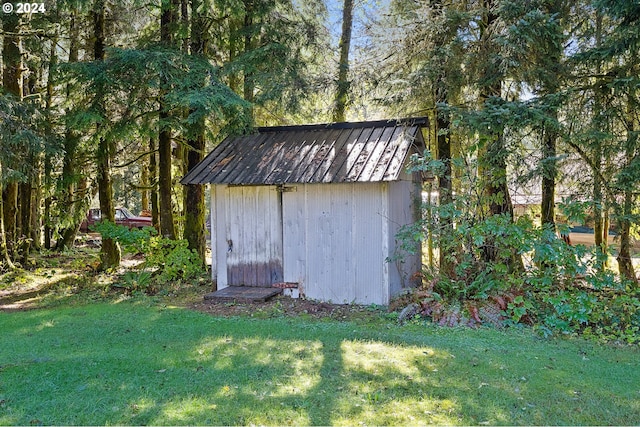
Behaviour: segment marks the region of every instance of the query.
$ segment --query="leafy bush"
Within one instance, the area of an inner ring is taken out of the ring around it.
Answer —
[[[138,230],[115,224],[106,221],[102,221],[93,227],[101,234],[103,238],[111,238],[118,242],[126,253],[144,254],[145,260],[143,267],[155,272],[154,277],[157,284],[165,284],[172,281],[181,280],[187,280],[202,272],[203,266],[197,252],[189,249],[187,240],[174,240],[159,236],[154,228],[148,227]],[[139,290],[149,289],[148,278],[139,275],[135,277],[133,272],[132,275],[123,277],[126,289]],[[143,283],[139,280],[144,278]]]
[[[485,212],[489,200],[474,191],[472,184],[468,193],[459,192],[451,204],[423,206],[422,221],[402,228],[397,236],[400,243],[396,258],[401,258],[404,253],[417,253],[422,250],[422,242],[429,241],[442,252],[446,266],[425,266],[420,274],[424,281],[423,288],[415,292],[413,303],[419,306],[419,313],[440,324],[469,324],[488,323],[501,325],[530,324],[545,335],[562,334],[578,334],[599,339],[636,343],[640,342],[640,290],[603,267],[609,254],[580,245],[572,246],[559,237],[553,228],[537,226],[529,216],[523,216],[514,221],[507,215],[491,215]],[[589,204],[566,201],[560,205],[566,218],[575,219],[584,218]],[[441,162],[429,160],[428,155],[418,158],[413,170],[428,170],[438,175]],[[569,232],[568,225],[559,225],[561,235]],[[494,314],[497,308],[501,312],[498,320]]]
[[[130,293],[136,293],[140,292],[145,293],[150,293],[152,289],[151,273],[147,271],[127,271],[122,277],[122,282],[115,283],[114,287],[118,287],[123,289]]]
[[[149,241],[149,246],[145,262],[148,267],[159,267],[161,272],[158,278],[159,283],[166,283],[173,280],[188,279],[194,277],[202,271],[202,263],[196,251],[188,249],[188,242],[185,240],[173,240],[159,236],[152,236]]]
[[[625,288],[622,283],[616,283],[615,287],[598,288],[596,285],[602,281],[601,274],[594,274],[586,277],[583,283],[567,287],[545,286],[532,287],[528,294],[538,321],[535,326],[545,335],[560,334],[579,334],[589,337],[602,339],[608,341],[620,341],[633,344],[640,342],[640,292]]]
[[[100,221],[89,228],[99,233],[103,239],[108,238],[112,239],[119,243],[125,253],[144,253],[148,248],[148,243],[151,237],[157,235],[157,230],[152,227],[145,227],[141,229],[129,229],[128,227],[116,224],[109,221]]]

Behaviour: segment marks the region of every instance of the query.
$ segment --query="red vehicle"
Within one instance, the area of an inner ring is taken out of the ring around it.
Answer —
[[[127,226],[131,229],[136,228],[140,229],[144,227],[152,227],[152,221],[151,217],[147,217],[137,216],[133,214],[127,209],[123,207],[117,207],[115,210],[115,220],[116,224]],[[80,227],[80,231],[85,232],[89,232],[89,227],[100,221],[102,217],[100,209],[96,208],[89,209],[89,211],[86,219],[82,223]]]

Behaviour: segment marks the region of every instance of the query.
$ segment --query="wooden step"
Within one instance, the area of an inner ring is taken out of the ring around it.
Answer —
[[[281,293],[282,293],[282,289],[269,287],[270,288],[262,287],[240,286],[229,286],[229,287],[204,295],[204,300],[229,300],[245,302],[263,302],[268,300]]]

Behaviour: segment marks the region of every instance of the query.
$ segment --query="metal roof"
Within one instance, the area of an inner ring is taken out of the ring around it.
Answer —
[[[222,142],[181,180],[181,184],[221,184],[244,185],[307,183],[367,182],[392,181],[398,180],[409,153],[423,150],[424,142],[420,129],[428,123],[426,118],[366,122],[340,123],[317,125],[287,126],[257,128],[258,134],[228,137]]]

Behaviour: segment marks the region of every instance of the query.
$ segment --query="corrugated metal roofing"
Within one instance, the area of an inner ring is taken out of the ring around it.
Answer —
[[[259,128],[257,134],[244,136],[228,137],[182,179],[181,184],[197,184],[268,185],[300,183],[375,182],[398,180],[408,154],[414,149],[423,150],[424,142],[420,129],[427,124],[426,118],[368,122],[340,123],[321,125],[286,126]]]

